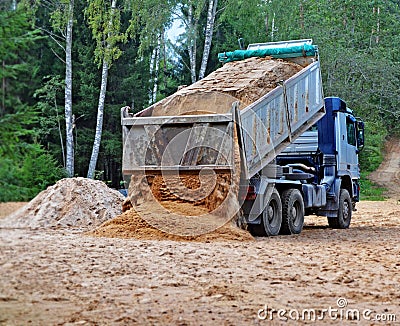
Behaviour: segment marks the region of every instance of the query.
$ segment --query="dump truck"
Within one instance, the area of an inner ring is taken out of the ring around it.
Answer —
[[[201,101],[202,97],[215,98],[215,92],[197,92],[189,110],[176,110],[173,99],[163,102],[169,104],[155,114],[157,107],[153,106],[133,115],[128,107],[121,108],[121,122],[123,130],[123,175],[127,186],[137,173],[170,175],[195,174],[213,174],[230,173],[237,177],[239,184],[235,191],[237,202],[234,211],[224,208],[230,215],[235,214],[242,218],[252,234],[260,236],[272,236],[280,234],[297,234],[302,231],[305,215],[314,214],[327,217],[329,225],[334,228],[348,228],[359,197],[359,173],[358,154],[364,144],[364,124],[339,97],[324,98],[318,48],[310,39],[250,44],[246,50],[220,53],[218,58],[225,63],[257,57],[299,64],[299,71],[289,78],[276,81],[272,90],[256,99],[252,98],[244,105],[229,95],[214,101],[219,108],[214,110],[210,101]],[[223,76],[229,79],[229,66]],[[211,84],[218,88],[218,83],[211,80]]]

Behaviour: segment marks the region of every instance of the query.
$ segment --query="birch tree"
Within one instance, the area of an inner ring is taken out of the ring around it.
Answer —
[[[132,11],[133,15],[139,18],[140,24],[134,21],[130,21],[135,25],[131,25],[129,29],[134,30],[140,35],[140,40],[139,51],[142,56],[143,60],[150,49],[150,54],[149,72],[148,103],[151,104],[155,102],[159,91],[160,70],[161,58],[164,57],[164,72],[166,68],[165,64],[166,60],[165,47],[165,31],[170,24],[173,11],[176,6],[176,0],[159,0],[155,3],[154,0],[140,0],[140,6],[135,5],[136,11]],[[166,76],[164,73],[164,80],[165,82]],[[140,25],[140,30],[137,29]]]
[[[119,58],[122,52],[118,47],[117,43],[126,40],[126,36],[120,33],[120,15],[117,9],[117,0],[111,0],[111,2],[104,0],[91,0],[86,11],[87,17],[92,33],[93,37],[96,41],[95,60],[99,62],[102,66],[101,84],[98,105],[95,134],[92,152],[87,175],[88,178],[93,178],[98,158],[102,134],[105,99],[106,93],[109,69],[113,61]]]
[[[151,90],[151,86],[153,82],[153,80],[154,68],[157,55],[157,47],[155,47],[152,51],[151,57],[150,57],[149,76],[149,91],[148,89],[149,96],[149,100],[148,102],[150,106],[153,102],[153,91]]]
[[[161,42],[161,34],[158,40],[156,48],[156,52],[155,65],[153,82],[152,99],[152,103],[154,103],[156,102],[158,87],[159,66],[160,62]]]
[[[205,32],[205,40],[202,59],[201,65],[199,73],[199,79],[203,79],[205,75],[206,70],[209,56],[210,53],[213,34],[215,20],[217,7],[218,3],[218,0],[209,0],[209,3],[207,15],[207,20]]]
[[[64,103],[66,134],[66,141],[65,168],[68,176],[73,178],[74,172],[74,138],[73,134],[74,124],[74,119],[72,107],[72,73],[73,69],[72,64],[73,22],[74,24],[74,0],[44,0],[36,2],[40,5],[47,8],[51,13],[50,18],[52,31],[42,27],[38,27],[51,38],[58,47],[62,49],[63,55],[59,54],[56,50],[51,49],[57,58],[65,64],[65,78]]]
[[[189,0],[188,6],[188,10],[187,25],[188,29],[187,40],[187,44],[189,55],[190,68],[191,76],[191,83],[195,83],[197,79],[196,68],[197,46],[197,34],[198,22],[199,18],[196,16],[193,3]]]
[[[65,59],[66,66],[65,87],[65,112],[66,134],[66,170],[69,177],[73,177],[74,173],[74,147],[73,132],[73,128],[74,120],[73,122],[72,103],[72,43],[73,21],[74,0],[70,0],[68,6],[67,16],[66,39],[66,45],[65,50],[66,54]]]
[[[198,33],[200,16],[205,4],[205,0],[187,0],[181,2],[180,7],[181,13],[176,12],[175,15],[182,21],[184,26],[186,30],[186,48],[188,52],[189,56],[189,64],[188,69],[190,70],[191,82],[193,83],[197,81],[197,59]]]
[[[149,72],[150,78],[149,83],[150,87],[149,92],[149,104],[152,104],[156,102],[157,93],[158,89],[159,63],[160,65],[161,43],[161,38],[165,36],[161,35],[158,38],[157,44],[154,48],[150,59],[150,67]]]

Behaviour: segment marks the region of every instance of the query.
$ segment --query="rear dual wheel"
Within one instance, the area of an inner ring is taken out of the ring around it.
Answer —
[[[260,217],[262,222],[259,224],[249,224],[249,229],[252,234],[258,236],[271,236],[278,235],[281,227],[282,221],[282,205],[279,193],[275,188],[270,195],[267,193],[268,199],[264,210]]]
[[[283,192],[281,198],[277,190],[274,189],[271,194],[264,210],[261,216],[261,223],[257,225],[248,225],[252,234],[260,236],[272,236],[280,234],[298,234],[302,231],[304,223],[304,217],[305,211],[303,199],[301,192],[297,189],[290,189]]]
[[[282,224],[280,232],[282,234],[298,234],[302,231],[304,223],[304,217],[305,211],[303,199],[301,192],[297,189],[290,189],[282,192]]]

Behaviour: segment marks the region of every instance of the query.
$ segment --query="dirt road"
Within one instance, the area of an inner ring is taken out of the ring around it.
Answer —
[[[400,140],[395,138],[389,140],[386,144],[385,149],[385,158],[379,168],[369,176],[370,179],[379,185],[386,188],[389,196],[400,200]]]
[[[320,317],[325,309],[338,309],[337,301],[341,298],[347,300],[347,306],[341,309],[345,313],[358,309],[362,324],[375,324],[361,316],[366,308],[368,318],[383,317],[390,320],[395,315],[400,322],[400,206],[394,201],[383,202],[362,202],[354,216],[352,227],[347,230],[332,230],[325,227],[325,220],[309,218],[305,229],[299,236],[281,236],[270,238],[259,238],[252,242],[212,242],[208,243],[161,241],[146,241],[89,237],[67,231],[15,229],[0,229],[0,324],[9,325],[32,324],[36,325],[81,324],[95,325],[114,324],[120,325],[133,324],[225,325],[252,324],[275,321],[279,323],[281,318],[296,317],[298,311],[300,318],[304,309],[314,310]],[[287,313],[279,317],[270,310],[284,309]],[[333,323],[332,317],[325,313],[324,323]]]

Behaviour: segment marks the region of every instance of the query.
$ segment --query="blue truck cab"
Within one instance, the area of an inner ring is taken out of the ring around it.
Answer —
[[[360,188],[359,184],[360,174],[358,155],[364,144],[364,123],[359,119],[355,117],[353,112],[342,99],[335,97],[326,97],[325,102],[326,113],[311,130],[307,131],[297,139],[281,154],[275,159],[278,165],[292,167],[299,175],[312,172],[313,178],[302,180],[301,190],[303,194],[305,206],[305,214],[314,214],[328,217],[329,226],[336,228],[348,228],[351,221],[351,214],[360,198]]]
[[[319,149],[323,154],[336,156],[336,165],[337,173],[336,178],[341,181],[341,186],[347,189],[352,198],[355,202],[359,201],[359,190],[358,181],[360,177],[360,172],[358,158],[358,154],[364,145],[364,124],[354,116],[353,111],[349,109],[344,101],[336,97],[330,97],[325,99],[326,115],[317,123],[318,133],[318,145]]]
[[[342,99],[335,97],[326,97],[324,101],[326,114],[309,129],[302,134],[277,156],[272,164],[250,180],[249,192],[242,206],[249,230],[255,235],[297,234],[302,231],[304,220],[304,216],[313,214],[327,217],[329,226],[333,228],[344,229],[350,226],[353,211],[360,197],[360,188],[359,184],[360,174],[358,155],[364,144],[364,124],[360,119],[356,118],[353,112]]]

